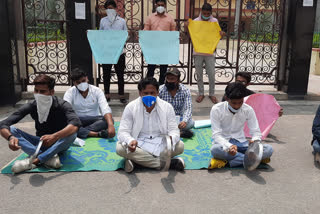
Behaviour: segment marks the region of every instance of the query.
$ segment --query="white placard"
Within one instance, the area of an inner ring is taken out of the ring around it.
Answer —
[[[85,12],[85,3],[76,3],[75,1],[75,19],[79,19],[84,20],[86,19]]]
[[[303,6],[306,7],[313,7],[313,0],[303,0]]]

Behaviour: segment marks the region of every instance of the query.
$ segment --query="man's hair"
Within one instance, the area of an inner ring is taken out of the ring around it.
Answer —
[[[211,4],[207,3],[204,3],[202,7],[202,11],[208,11],[212,12],[212,8]]]
[[[234,83],[229,83],[225,90],[226,97],[230,99],[240,99],[245,97],[246,96],[247,96],[246,92],[246,88],[242,83],[236,82],[232,82]]]
[[[87,77],[86,71],[85,73],[82,69],[78,68],[74,68],[73,70],[72,68],[72,72],[71,79],[72,81],[76,81],[82,78],[83,77]]]
[[[138,90],[141,91],[145,89],[146,89],[147,85],[153,85],[157,90],[158,92],[159,88],[159,84],[157,80],[155,78],[151,77],[147,77],[145,78],[140,80],[140,82],[138,84]]]
[[[240,72],[236,73],[235,77],[237,78],[239,76],[245,78],[247,81],[247,83],[250,83],[251,79],[251,74],[248,72]]]
[[[47,85],[49,89],[50,90],[54,89],[55,83],[55,79],[51,77],[44,74],[40,74],[42,75],[39,75],[35,78],[33,82],[35,86],[36,85]]]
[[[107,9],[107,7],[111,5],[112,6],[115,8],[117,8],[117,5],[115,1],[113,0],[107,0],[104,5],[104,8]]]
[[[164,2],[166,5],[166,0],[155,0],[155,4],[157,4],[159,2]]]

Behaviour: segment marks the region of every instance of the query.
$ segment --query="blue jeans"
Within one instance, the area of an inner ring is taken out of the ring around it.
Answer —
[[[187,121],[187,126],[182,130],[189,130],[193,128],[195,123],[192,119],[189,119],[188,123]]]
[[[89,117],[79,117],[80,121],[81,119],[82,127],[79,128],[78,133],[78,137],[81,138],[87,138],[91,130],[93,132],[97,132],[108,129],[108,125],[103,116],[99,116],[93,117],[87,116]]]
[[[316,140],[314,140],[313,142],[313,146],[312,144],[314,151],[315,152],[320,152],[320,145],[318,141]]]
[[[72,144],[76,138],[76,133],[73,134],[67,137],[60,139],[50,147],[47,147],[41,146],[39,154],[37,158],[40,160],[40,164],[45,162],[54,156],[54,155],[67,150]],[[31,135],[21,130],[16,128],[13,126],[10,127],[11,134],[19,140],[19,145],[25,153],[29,155],[33,155],[34,154],[36,150],[40,140],[40,137]]]
[[[238,150],[238,151],[235,156],[233,156],[223,150],[223,146],[219,144],[214,144],[211,149],[211,153],[214,158],[228,161],[231,167],[243,166],[244,154],[248,147],[249,142],[248,141],[241,143],[238,141],[234,139],[230,139],[230,143],[237,146]],[[267,144],[263,144],[263,152],[262,159],[270,158],[272,156],[273,150],[272,146],[271,146]]]

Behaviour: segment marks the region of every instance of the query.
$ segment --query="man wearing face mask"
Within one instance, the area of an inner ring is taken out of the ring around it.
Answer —
[[[183,153],[184,149],[184,144],[180,140],[179,130],[175,118],[175,113],[172,106],[158,97],[159,89],[159,83],[153,78],[146,78],[139,81],[138,88],[140,97],[128,104],[125,109],[121,118],[118,136],[119,141],[117,144],[116,151],[118,155],[126,158],[125,167],[125,172],[133,172],[135,163],[145,167],[151,168],[160,169],[160,154],[164,148],[164,136],[170,136],[173,146],[172,157]],[[171,159],[171,168],[179,170],[183,170],[185,166],[183,159],[179,157]]]
[[[177,120],[179,120],[179,124],[178,126],[181,131],[181,137],[186,138],[191,138],[194,134],[189,130],[194,127],[194,122],[192,119],[192,100],[190,91],[187,87],[180,83],[180,72],[177,68],[173,68],[166,72],[166,80],[164,85],[160,86],[159,95],[160,98],[166,101],[172,105],[174,109]]]
[[[225,91],[227,98],[227,102],[222,102],[213,106],[210,115],[211,121],[213,145],[211,151],[213,157],[211,160],[208,168],[211,169],[224,167],[228,163],[232,167],[243,166],[244,155],[250,143],[256,140],[261,140],[262,137],[257,119],[254,110],[248,105],[243,102],[246,95],[246,88],[242,83],[236,82],[228,85]],[[263,144],[263,148],[262,163],[269,163],[273,150],[271,146],[267,144]],[[250,130],[250,134],[252,137],[252,141],[247,141],[243,130],[246,122]]]
[[[213,104],[218,103],[217,99],[214,94],[215,94],[215,54],[198,53],[194,51],[193,53],[194,57],[194,62],[197,76],[197,80],[199,95],[196,100],[196,102],[201,103],[205,97],[204,94],[203,72],[203,65],[205,64],[206,73],[207,73],[209,81],[209,97]],[[195,21],[199,21],[218,22],[218,20],[212,16],[212,7],[209,3],[205,3],[202,7],[201,13],[200,14],[198,18],[194,19]],[[220,31],[221,36],[223,36],[226,34],[222,31]]]
[[[117,6],[115,1],[113,0],[107,0],[104,5],[104,6],[106,10],[107,16],[101,19],[100,24],[100,30],[122,30],[127,31],[127,28],[126,21],[117,14],[116,10]],[[125,59],[125,49],[124,49],[122,54],[121,54],[117,64],[113,66],[117,75],[118,85],[118,89],[121,103],[125,104],[128,102],[127,101],[124,96],[124,81]],[[110,101],[110,84],[112,64],[105,64],[101,66],[103,67],[103,75],[105,95],[108,101]]]
[[[156,5],[156,12],[150,15],[147,19],[144,25],[144,30],[155,31],[175,31],[176,29],[176,24],[173,18],[167,13],[166,12],[166,1],[164,0],[157,0],[155,1]],[[160,74],[159,83],[160,85],[164,84],[165,76],[166,70],[167,72],[168,65],[160,65]],[[153,77],[154,75],[154,71],[156,67],[156,65],[148,65],[148,68],[147,77]]]
[[[47,75],[39,75],[34,80],[34,93],[35,101],[24,105],[17,111],[0,123],[1,134],[7,141],[8,139],[9,148],[14,151],[21,149],[30,156],[34,154],[40,141],[43,142],[37,157],[32,157],[22,160],[16,160],[12,168],[12,172],[17,173],[35,168],[39,165],[42,164],[51,168],[60,168],[61,166],[60,160],[58,155],[59,153],[67,150],[76,138],[76,133],[81,125],[82,124],[69,103],[53,95],[54,95],[54,90],[55,80]],[[12,126],[14,124],[21,120],[29,113],[35,122],[36,136],[34,136]]]
[[[83,71],[77,68],[72,71],[73,73],[71,79],[72,79],[74,86],[67,90],[64,96],[64,100],[70,103],[81,121],[82,125],[78,132],[78,138],[96,137],[107,138],[111,138],[115,136],[115,130],[112,117],[112,112],[101,89],[88,83],[88,79],[87,74]]]

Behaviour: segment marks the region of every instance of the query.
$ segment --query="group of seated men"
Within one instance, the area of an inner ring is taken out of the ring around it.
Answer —
[[[86,73],[77,68],[72,75],[73,86],[65,92],[64,100],[54,96],[55,80],[47,75],[39,75],[34,80],[34,101],[25,105],[0,123],[1,134],[9,143],[9,148],[14,151],[21,149],[30,156],[25,160],[16,160],[11,170],[16,173],[32,169],[42,164],[51,168],[61,168],[61,163],[58,155],[69,148],[77,137],[81,138],[94,137],[111,138],[115,136],[114,123],[111,110],[101,89],[88,83],[88,79]],[[190,130],[194,125],[192,118],[192,102],[190,90],[180,82],[180,72],[176,69],[171,69],[166,74],[165,84],[160,86],[156,79],[149,77],[143,79],[138,83],[139,97],[128,104],[125,108],[121,118],[116,149],[118,155],[125,158],[125,172],[133,172],[135,165],[156,169],[160,169],[160,154],[165,148],[164,144],[165,136],[169,136],[173,145],[170,169],[184,170],[185,166],[184,160],[180,157],[174,157],[184,152],[184,143],[180,140],[180,136],[189,137],[193,134]],[[246,85],[238,80],[238,75],[235,82],[228,85],[225,91],[225,101],[214,105],[210,114],[213,144],[211,152],[213,156],[209,164],[210,169],[223,167],[227,164],[231,167],[242,165],[245,152],[251,142],[246,139],[243,130],[246,121],[251,132],[252,140],[261,140],[261,134],[254,110],[248,105],[244,103],[244,97],[248,95]],[[36,136],[27,133],[13,126],[29,113],[35,122]],[[263,156],[263,162],[268,163],[273,151],[271,145],[264,145]],[[38,155],[34,156],[40,141],[43,141]]]

